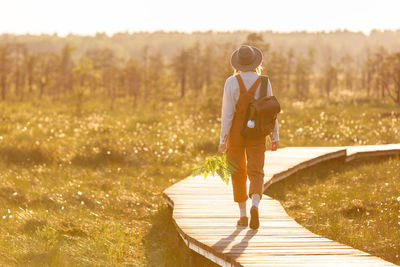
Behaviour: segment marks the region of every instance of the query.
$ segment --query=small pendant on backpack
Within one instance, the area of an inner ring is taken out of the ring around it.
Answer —
[[[252,120],[248,120],[247,125],[248,128],[254,128],[255,126],[255,122]]]

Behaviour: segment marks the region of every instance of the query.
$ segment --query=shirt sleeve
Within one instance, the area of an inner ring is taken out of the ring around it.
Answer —
[[[234,115],[235,111],[235,103],[233,95],[231,86],[230,79],[228,78],[225,83],[224,87],[224,91],[222,103],[221,121],[221,125],[220,144],[226,144]]]
[[[279,140],[279,132],[278,119],[276,119],[275,124],[274,131],[273,129],[272,136],[272,142],[278,142]],[[267,96],[273,96],[272,89],[272,87],[269,79],[268,79]]]

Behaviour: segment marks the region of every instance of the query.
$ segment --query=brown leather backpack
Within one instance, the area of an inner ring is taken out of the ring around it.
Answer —
[[[261,81],[260,96],[257,100],[253,99],[249,104],[247,108],[246,113],[245,119],[241,130],[241,134],[246,137],[255,138],[264,137],[272,133],[275,126],[277,115],[281,110],[280,105],[275,96],[267,96],[268,76],[261,75]]]

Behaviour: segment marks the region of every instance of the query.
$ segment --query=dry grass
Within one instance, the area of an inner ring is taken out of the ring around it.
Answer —
[[[116,103],[113,110],[104,107],[103,102],[95,100],[86,103],[78,117],[67,98],[64,102],[50,104],[45,101],[24,103],[14,102],[1,103],[0,112],[0,265],[15,266],[103,266],[107,265],[130,266],[186,266],[190,254],[172,225],[171,213],[162,197],[162,191],[177,181],[189,175],[192,168],[202,162],[206,156],[216,152],[220,125],[219,116],[219,99],[214,100],[161,102],[135,108],[126,100]],[[359,104],[351,102],[342,105],[318,103],[287,102],[280,117],[280,145],[342,145],[399,142],[400,125],[398,121],[400,112],[398,107],[373,103]],[[195,265],[214,265],[201,257],[194,257]],[[382,125],[377,129],[378,118]]]

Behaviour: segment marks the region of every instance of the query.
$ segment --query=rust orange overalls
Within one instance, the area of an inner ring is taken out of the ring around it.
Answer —
[[[264,175],[264,171],[263,171],[266,147],[266,137],[256,138],[246,138],[242,136],[240,132],[245,119],[247,107],[250,102],[253,98],[261,80],[259,76],[248,91],[247,91],[240,74],[236,74],[236,78],[239,84],[240,91],[240,95],[236,105],[235,112],[232,123],[227,142],[227,155],[239,165],[239,168],[231,175],[232,181],[234,201],[237,202],[242,202],[247,200],[254,193],[259,194],[261,200],[263,193]],[[249,192],[247,195],[247,175],[249,176],[250,184]],[[247,165],[246,162],[246,155],[247,157]]]

